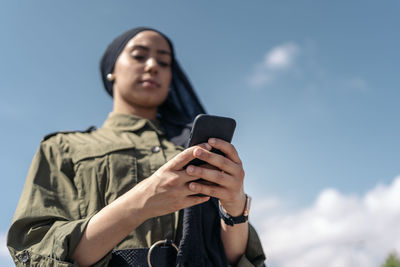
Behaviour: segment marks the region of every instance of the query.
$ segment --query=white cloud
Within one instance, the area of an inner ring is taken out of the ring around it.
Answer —
[[[269,265],[279,267],[308,267],[313,266],[336,267],[349,267],[360,266],[367,267],[380,266],[389,252],[395,250],[400,253],[400,177],[397,177],[391,185],[378,185],[363,196],[345,195],[333,189],[326,189],[321,192],[312,206],[293,212],[279,212],[275,209],[265,208],[263,215],[254,218],[267,256]],[[261,208],[255,202],[256,210]]]
[[[278,76],[286,70],[293,66],[295,59],[300,49],[296,44],[292,43],[286,43],[281,45],[280,45],[273,48],[266,54],[262,62],[256,65],[254,72],[251,76],[249,81],[251,85],[255,87],[259,87],[267,84],[271,82]]]
[[[9,258],[11,257],[8,251],[6,244],[6,233],[4,233],[0,232],[0,258]]]
[[[8,267],[15,266],[15,265],[10,254],[6,245],[6,238],[7,234],[6,231],[2,230],[4,231],[0,231],[0,266],[4,267]]]
[[[287,43],[273,48],[270,52],[266,54],[264,61],[264,66],[268,69],[272,70],[277,69],[285,69],[289,67],[294,63],[294,59],[299,49],[298,46],[292,43]]]
[[[259,63],[255,64],[254,68],[248,79],[249,86],[255,88],[260,88],[270,86],[274,83],[282,85],[287,81],[291,84],[287,87],[294,88],[305,88],[313,91],[316,90],[322,91],[331,90],[346,92],[366,92],[371,90],[367,80],[356,73],[343,73],[341,69],[332,69],[332,66],[326,65],[328,63],[322,64],[319,60],[318,49],[316,45],[313,41],[307,41],[301,44],[290,42],[284,43],[274,47],[268,51]]]

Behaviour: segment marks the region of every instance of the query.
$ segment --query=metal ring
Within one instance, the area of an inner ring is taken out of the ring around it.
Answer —
[[[169,240],[165,239],[167,240],[160,240],[154,243],[150,248],[147,255],[147,262],[149,267],[152,267],[151,260],[151,253],[153,252],[154,248],[160,245],[169,245],[175,248],[177,252],[179,251],[178,247],[172,242],[174,241]]]

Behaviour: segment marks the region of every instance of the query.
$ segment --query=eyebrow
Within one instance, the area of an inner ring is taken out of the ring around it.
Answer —
[[[151,50],[149,48],[149,47],[142,45],[134,45],[132,48],[132,50],[139,49],[147,51]],[[169,51],[160,49],[156,51],[158,52],[157,53],[171,56],[171,53]]]

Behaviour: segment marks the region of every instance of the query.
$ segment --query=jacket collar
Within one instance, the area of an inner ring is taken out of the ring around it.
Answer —
[[[160,135],[164,135],[164,131],[159,121],[155,120],[151,120],[145,119],[141,117],[129,114],[124,114],[113,112],[111,112],[106,120],[103,125],[103,128],[107,128],[119,131],[130,131],[135,132],[145,127],[149,127]]]

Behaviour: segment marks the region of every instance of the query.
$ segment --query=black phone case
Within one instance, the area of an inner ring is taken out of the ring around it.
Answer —
[[[195,118],[193,126],[188,143],[188,147],[199,144],[203,143],[207,143],[209,138],[216,138],[221,139],[228,142],[232,141],[233,136],[236,125],[236,121],[231,118],[204,114],[200,114]],[[194,159],[188,164],[196,165],[200,165],[206,163],[198,159]],[[211,151],[220,155],[224,155],[222,152],[213,148]]]

